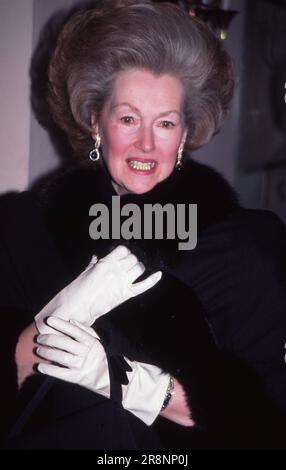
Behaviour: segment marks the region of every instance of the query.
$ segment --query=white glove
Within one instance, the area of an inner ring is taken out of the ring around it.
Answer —
[[[47,320],[49,325],[58,330],[59,334],[38,335],[37,342],[43,345],[36,349],[38,355],[57,364],[39,363],[38,370],[42,373],[60,379],[80,385],[106,397],[110,398],[110,382],[106,355],[98,337],[92,328],[83,326],[76,322],[70,323],[55,317],[51,317]],[[130,411],[148,425],[152,424],[160,412],[165,398],[170,379],[169,374],[165,374],[156,366],[125,359],[133,370],[127,373],[129,381],[128,385],[122,385],[122,404],[125,409]]]
[[[41,344],[37,349],[37,354],[47,360],[59,364],[65,367],[60,367],[54,364],[40,363],[38,366],[38,370],[43,373],[62,380],[80,385],[88,389],[98,393],[108,398],[110,397],[110,383],[107,358],[105,351],[96,332],[90,327],[83,326],[72,320],[69,322],[56,317],[49,317],[47,321],[55,333],[55,329],[64,334],[46,334],[37,336],[37,342]]]
[[[144,292],[155,285],[161,279],[162,273],[159,271],[151,275],[143,281],[133,284],[134,281],[145,271],[145,267],[138,260],[126,247],[121,245],[117,247],[109,254],[98,261],[96,257],[92,257],[91,261],[87,268],[70,284],[60,292],[36,315],[35,319],[36,325],[40,333],[51,333],[51,329],[46,325],[45,320],[47,316],[55,316],[67,320],[74,320],[88,326],[92,325],[97,318],[113,309],[125,301]]]

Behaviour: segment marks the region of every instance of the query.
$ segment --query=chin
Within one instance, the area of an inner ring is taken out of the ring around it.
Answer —
[[[133,185],[131,184],[127,186],[126,187],[126,192],[136,194],[143,194],[148,192],[151,190],[156,186],[158,182],[151,182],[148,184],[139,184],[141,185],[135,184]]]
[[[138,194],[138,195],[146,193],[154,188],[159,182],[159,181],[150,178],[149,181],[142,179],[144,178],[137,179],[137,177],[135,181],[135,179],[126,179],[125,182],[122,178],[120,185],[119,183],[115,183],[114,186],[116,191],[118,195],[131,194]]]

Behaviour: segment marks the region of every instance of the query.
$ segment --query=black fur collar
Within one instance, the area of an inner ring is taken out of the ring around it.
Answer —
[[[111,203],[111,196],[115,194],[106,170],[102,168],[95,169],[74,167],[60,172],[37,190],[38,205],[43,213],[49,228],[68,263],[72,262],[75,272],[85,266],[92,253],[103,256],[118,244],[126,244],[151,270],[166,267],[173,267],[185,251],[178,251],[178,240],[101,240],[93,241],[89,236],[89,226],[92,220],[88,215],[90,206],[100,202],[110,207]],[[141,207],[146,203],[151,204],[159,203],[163,206],[167,203],[178,204],[198,204],[198,235],[208,227],[225,220],[238,206],[237,196],[228,183],[215,170],[189,159],[180,171],[174,171],[172,175],[149,192],[142,195],[129,194],[120,198],[121,208],[124,203],[135,203]]]

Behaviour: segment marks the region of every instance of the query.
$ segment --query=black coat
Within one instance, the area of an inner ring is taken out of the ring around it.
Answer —
[[[163,269],[163,279],[153,289],[127,302],[96,322],[95,326],[103,339],[109,358],[114,387],[112,400],[106,400],[79,387],[51,379],[34,378],[27,381],[19,399],[16,395],[11,366],[16,339],[20,331],[55,293],[74,278],[86,265],[92,253],[102,256],[121,241],[92,241],[88,234],[90,206],[98,201],[110,205],[112,188],[105,172],[82,169],[69,169],[33,191],[4,198],[0,208],[1,220],[3,224],[1,266],[4,275],[1,290],[1,309],[7,320],[7,339],[4,352],[7,380],[6,393],[11,404],[15,398],[16,416],[39,388],[38,381],[44,382],[42,396],[32,399],[36,409],[24,416],[20,434],[9,441],[11,447],[54,448],[103,448],[194,447],[239,447],[284,447],[283,435],[286,411],[286,377],[284,357],[284,346],[286,335],[286,247],[285,228],[278,218],[269,212],[245,210],[240,207],[233,191],[218,174],[206,167],[191,161],[181,170],[143,196],[129,195],[121,198],[121,203],[198,203],[198,245],[193,251],[177,251],[178,240],[125,241],[150,270]],[[184,386],[196,426],[187,430],[160,417],[150,430],[120,406],[120,379],[125,375],[119,360],[122,353],[130,358],[154,363],[175,376]],[[160,437],[162,444],[158,441],[153,430]],[[11,412],[6,420],[11,423]]]

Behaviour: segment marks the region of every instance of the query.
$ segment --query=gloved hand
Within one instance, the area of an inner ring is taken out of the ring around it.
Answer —
[[[130,298],[139,295],[155,285],[160,280],[162,273],[159,271],[151,275],[143,281],[133,284],[134,281],[145,271],[145,267],[138,260],[126,247],[121,245],[117,247],[105,257],[99,260],[94,256],[86,269],[70,284],[60,292],[36,315],[35,319],[36,325],[40,333],[51,333],[50,328],[46,325],[45,320],[48,316],[55,316],[67,320],[74,320],[88,326],[92,325],[97,318],[108,312]]]
[[[99,338],[92,328],[83,326],[76,322],[71,323],[55,317],[51,317],[47,320],[49,325],[57,330],[61,334],[38,335],[37,342],[41,345],[37,350],[38,355],[57,364],[40,363],[38,367],[39,371],[50,376],[80,385],[106,397],[110,398],[110,384],[107,359]],[[170,379],[169,374],[165,374],[156,366],[129,360],[125,358],[132,370],[127,373],[129,381],[128,385],[122,385],[122,406],[131,412],[147,424],[151,425],[160,412],[165,398]]]
[[[39,364],[38,369],[41,372],[62,380],[80,385],[88,389],[96,392],[108,398],[110,397],[110,383],[107,358],[105,351],[96,332],[90,327],[83,326],[72,320],[68,322],[62,319],[55,317],[49,317],[47,320],[54,334],[46,334],[37,336],[37,342],[41,344],[37,349],[37,354],[43,358],[65,367],[59,367],[58,365],[45,363]],[[55,329],[62,333],[60,334],[55,334]]]

